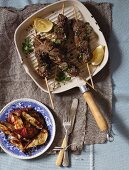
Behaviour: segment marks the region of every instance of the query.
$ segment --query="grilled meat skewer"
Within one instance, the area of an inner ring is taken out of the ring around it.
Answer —
[[[61,42],[60,47],[60,49],[62,44],[63,44],[63,48],[60,50],[63,50],[64,53],[64,51],[66,52],[67,50],[64,43],[66,39],[68,36],[70,29],[71,21],[69,21],[67,17],[62,14],[59,14],[58,16],[57,25],[54,30],[56,35],[56,38],[59,39],[57,40]],[[72,63],[67,62],[69,61],[65,62],[67,61],[60,63],[59,67],[62,71],[67,70],[68,74],[70,74],[72,76],[77,76],[79,73],[79,69]]]
[[[87,67],[90,78],[93,89],[94,88],[94,84],[92,78],[91,72],[90,71],[88,62],[91,60],[92,56],[89,44],[89,36],[93,29],[92,28],[89,23],[86,22],[85,24],[83,21],[79,20],[74,20],[73,23],[73,30],[75,34],[74,35],[74,40],[77,48],[80,53],[79,58],[78,56],[78,61],[80,61],[82,63],[86,63],[87,65]]]
[[[80,56],[78,58],[79,61],[83,63],[87,63],[91,58],[92,57],[91,52],[89,46],[89,39],[88,34],[89,36],[90,31],[92,31],[92,29],[87,22],[85,24],[84,22],[80,20],[75,20],[74,18],[73,23],[74,39],[74,41],[79,52],[80,52]]]
[[[41,41],[39,40],[37,39],[39,38],[35,38],[34,42],[35,50],[41,53],[43,53],[43,52],[48,54],[50,59],[56,64],[60,64],[60,63],[63,59],[62,55],[59,49],[54,46],[54,43],[49,40],[45,38]]]
[[[54,27],[55,41],[56,42],[59,44],[61,44],[65,41],[68,34],[68,18],[62,14],[59,14],[58,17],[57,22]]]
[[[36,70],[39,75],[44,78],[45,77],[49,77],[50,73],[51,69],[50,71],[51,67],[51,61],[48,54],[43,52],[42,54],[40,51],[36,51],[35,54],[35,55],[37,59],[38,65],[38,69]]]
[[[39,57],[40,56],[45,53],[46,55],[47,53],[50,59],[51,60],[56,64],[57,64],[59,68],[63,71],[67,71],[71,76],[77,76],[79,72],[79,69],[73,64],[65,61],[65,59],[59,48],[55,47],[54,43],[47,39],[42,40],[41,43],[39,41],[41,40],[37,40],[37,37],[34,42],[35,49],[37,56],[36,54],[36,58],[40,58]],[[48,71],[47,67],[43,67],[44,70],[42,70],[43,72],[42,74],[46,73],[46,70],[48,73]],[[42,61],[40,59],[38,60]]]
[[[77,76],[79,73],[79,69],[73,64],[68,62],[64,55],[66,52],[65,41],[68,35],[69,25],[69,21],[67,17],[62,14],[59,14],[58,17],[57,22],[54,26],[54,30],[53,28],[54,33],[54,37],[55,41],[54,41],[50,39],[44,38],[43,39],[37,36],[35,39],[34,44],[36,53],[36,57],[38,61],[39,65],[38,63],[39,70],[38,68],[38,74],[42,76],[43,77],[47,77],[49,72],[48,63],[47,65],[44,59],[43,61],[44,55],[42,54],[47,53],[51,61],[57,65],[63,71],[65,71],[72,76]]]
[[[39,38],[35,38],[34,44],[35,48],[35,55],[37,59],[38,65],[38,69],[36,70],[39,75],[44,78],[47,77],[49,77],[51,69],[52,61],[56,62],[57,63],[61,60],[60,57],[57,56],[61,54],[57,51],[59,51],[58,49],[54,49],[53,43],[50,41],[46,39],[45,40],[40,42],[41,41],[37,39]],[[54,55],[55,53],[55,57]]]

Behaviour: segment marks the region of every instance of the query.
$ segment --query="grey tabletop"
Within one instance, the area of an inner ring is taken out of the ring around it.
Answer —
[[[108,2],[112,4],[112,11],[113,25],[112,30],[109,47],[110,51],[111,65],[112,78],[113,84],[113,128],[115,135],[115,141],[112,143],[97,145],[86,146],[83,151],[81,155],[77,156],[73,155],[72,158],[72,167],[69,169],[76,169],[80,170],[87,169],[94,170],[92,169],[99,170],[127,170],[129,166],[129,106],[128,102],[129,98],[129,80],[128,76],[129,70],[128,61],[129,63],[129,56],[128,58],[129,52],[129,22],[128,18],[129,14],[129,0],[101,0],[103,1],[97,0],[93,0],[96,2]],[[38,169],[36,170],[45,169],[56,169],[55,162],[56,157],[53,155],[50,156],[37,158],[38,159],[28,161],[18,160],[9,156],[5,154],[0,154],[1,161],[0,166],[0,170],[8,170],[6,169],[15,170],[17,169],[22,170]],[[23,8],[26,5],[34,3],[43,3],[54,2],[54,0],[22,0],[16,1],[18,0],[0,0],[0,6],[11,6],[19,8]]]

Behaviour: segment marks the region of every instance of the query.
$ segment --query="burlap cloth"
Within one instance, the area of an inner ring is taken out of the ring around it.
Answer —
[[[40,101],[48,106],[51,106],[48,94],[40,90],[36,85],[26,73],[21,64],[17,53],[15,47],[13,39],[15,30],[20,23],[31,14],[44,6],[43,4],[37,4],[28,6],[21,10],[14,9],[10,8],[0,8],[0,109],[9,102],[15,99],[22,98],[31,98]],[[71,147],[71,151],[78,151],[82,150],[84,144],[89,144],[102,143],[106,142],[106,133],[100,132],[82,96],[79,89],[73,89],[69,91],[61,94],[59,94],[54,96],[54,101],[55,109],[53,113],[56,121],[56,127],[57,127],[55,140],[52,146],[60,146],[61,143],[64,136],[64,129],[62,125],[62,115],[69,107],[73,98],[79,98],[79,105],[76,118],[75,126],[70,138],[70,143],[75,143]],[[111,79],[109,71],[109,61],[105,68],[94,78],[94,82],[98,93],[93,92],[97,102],[107,118],[109,125],[109,119],[111,111],[112,97],[112,88]],[[111,27],[111,5],[107,3],[101,3],[87,2],[85,4],[97,21],[107,41],[108,41]]]

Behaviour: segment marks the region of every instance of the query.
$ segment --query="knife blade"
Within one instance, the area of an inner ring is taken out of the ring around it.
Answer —
[[[69,130],[68,135],[72,132],[74,125],[77,111],[78,103],[78,99],[74,98],[72,102],[70,112],[69,113],[71,121],[71,126]],[[65,150],[64,153],[63,161],[62,165],[65,167],[69,166],[69,165],[68,150]]]
[[[70,113],[69,113],[71,118],[72,124],[71,122],[71,127],[69,133],[71,133],[73,129],[75,122],[76,115],[77,111],[78,103],[78,99],[74,98],[71,105]]]

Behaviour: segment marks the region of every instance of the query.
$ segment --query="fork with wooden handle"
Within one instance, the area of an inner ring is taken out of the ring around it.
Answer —
[[[64,148],[67,146],[68,142],[68,136],[70,133],[71,123],[71,119],[69,114],[64,114],[63,121],[63,125],[65,129],[66,133],[63,141],[62,146]],[[65,150],[66,149],[62,149],[59,153],[59,154],[56,161],[56,165],[59,166],[61,165],[63,158]]]
[[[75,119],[77,107],[78,105],[78,99],[73,99],[69,115],[71,117],[67,117],[67,122],[65,122],[64,118],[63,120],[63,124],[65,128],[66,132],[66,134],[63,141],[61,146],[62,148],[66,148],[67,146],[69,133],[70,134],[72,131]],[[57,166],[61,166],[62,162],[63,159],[63,166],[69,166],[69,164],[68,151],[64,149],[62,149],[59,153],[58,158],[57,156],[56,164]]]
[[[65,149],[63,149],[59,151],[59,153],[57,157],[56,164],[57,166],[61,166],[64,155]],[[61,148],[66,148],[67,146],[68,141],[68,137],[65,136],[62,143]]]

